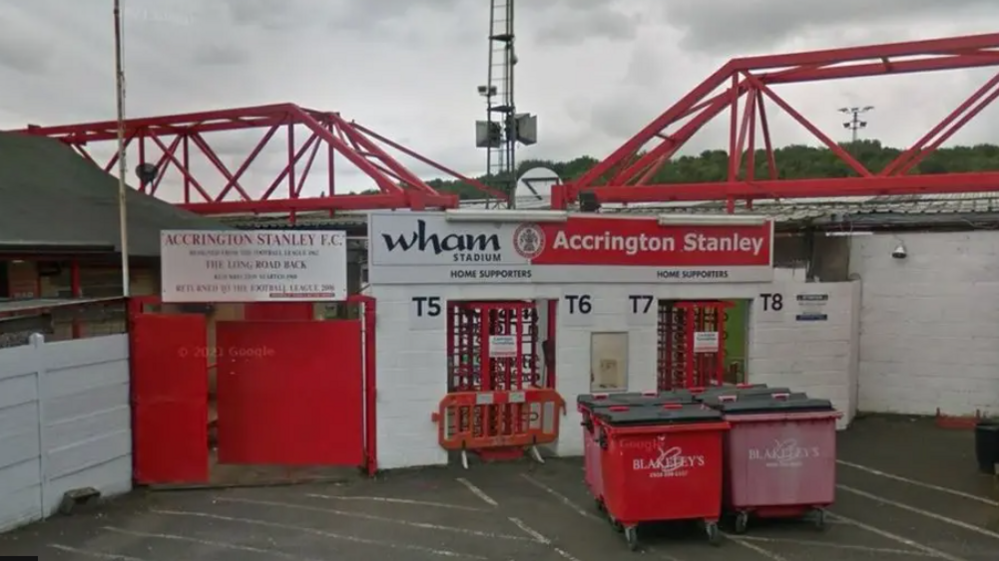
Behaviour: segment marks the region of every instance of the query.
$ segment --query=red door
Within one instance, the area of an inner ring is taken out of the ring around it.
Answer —
[[[194,483],[207,482],[209,473],[208,448],[208,412],[207,331],[204,316],[198,315],[139,314],[133,318],[131,337],[131,383],[133,414],[134,476],[139,484]]]
[[[362,338],[360,321],[247,321],[219,322],[215,328],[219,356],[217,392],[218,422],[218,457],[220,463],[240,464],[361,466],[364,462]]]

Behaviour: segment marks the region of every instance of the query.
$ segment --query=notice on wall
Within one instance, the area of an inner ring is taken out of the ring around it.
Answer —
[[[282,230],[250,231],[221,231],[169,230],[161,232],[161,297],[163,302],[185,303],[208,302],[283,302],[342,301],[347,299],[347,243],[345,231],[304,231]]]
[[[812,294],[797,294],[796,297],[797,310],[795,316],[796,321],[803,322],[828,321],[828,314],[827,310],[829,299],[829,294]]]
[[[488,343],[489,358],[516,358],[518,355],[518,344],[517,337],[513,335],[490,335]]]
[[[696,353],[709,353],[718,352],[720,345],[720,339],[719,332],[713,331],[706,331],[704,332],[695,332],[693,338],[693,351]]]

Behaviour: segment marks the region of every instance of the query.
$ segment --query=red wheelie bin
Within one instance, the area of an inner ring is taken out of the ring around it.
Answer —
[[[598,496],[596,489],[600,488],[602,475],[600,460],[600,449],[596,441],[600,431],[599,426],[594,423],[592,412],[596,409],[622,405],[631,406],[660,406],[666,403],[693,402],[693,396],[688,393],[678,393],[673,390],[663,392],[637,392],[584,394],[577,396],[577,409],[582,415],[584,454],[584,479],[593,496]],[[597,505],[600,510],[604,507],[598,499]]]
[[[597,437],[602,474],[595,495],[614,527],[623,532],[630,549],[638,549],[637,526],[642,523],[662,521],[703,520],[710,543],[717,545],[720,539],[718,522],[721,512],[723,464],[723,434],[729,428],[719,411],[698,404],[680,403],[667,403],[661,406],[632,406],[622,405],[594,409],[592,413],[600,432]]]
[[[836,411],[829,400],[810,398],[805,394],[781,392],[765,396],[756,395],[746,396],[732,395],[707,398],[705,404],[721,412],[731,428],[725,435],[725,478],[724,503],[726,512],[735,515],[735,533],[745,533],[751,518],[786,518],[812,516],[817,528],[825,527],[825,509],[834,502],[836,479],[836,422],[842,414]]]

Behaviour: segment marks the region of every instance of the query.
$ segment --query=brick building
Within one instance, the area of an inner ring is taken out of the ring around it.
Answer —
[[[775,264],[796,280],[825,282],[860,281],[859,328],[856,344],[857,409],[866,412],[962,416],[999,415],[999,337],[992,330],[999,318],[999,192],[965,194],[862,197],[779,203],[757,202],[754,212],[775,216],[784,235],[775,244]],[[791,374],[800,367],[845,360],[845,346],[819,345],[766,368]],[[703,204],[683,209],[689,212],[720,212],[716,204]],[[637,206],[624,212],[659,212],[678,209]],[[809,335],[807,331],[783,336],[787,344],[796,345],[796,337]],[[905,257],[896,256],[897,248],[904,248]]]
[[[78,309],[79,301],[118,297],[123,293],[120,256],[117,179],[54,139],[0,132],[0,239],[0,316],[7,319],[0,324],[0,333],[22,333],[26,330],[54,332],[60,310],[73,303]],[[172,205],[130,189],[128,195],[131,293],[136,295],[157,293],[159,289],[159,237],[161,229],[180,228],[212,229],[225,227],[216,222],[179,209]],[[122,317],[119,312],[98,314],[101,318]],[[93,325],[98,321],[93,317],[87,322]],[[33,312],[44,308],[45,314]]]

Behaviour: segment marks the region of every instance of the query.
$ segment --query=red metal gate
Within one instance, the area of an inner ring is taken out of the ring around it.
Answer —
[[[139,484],[206,483],[209,477],[208,437],[208,374],[204,351],[208,347],[205,317],[192,314],[168,315],[162,314],[140,314],[131,316],[131,384],[133,415],[133,438],[134,478]]]
[[[553,354],[543,355],[536,303],[527,301],[448,302],[448,392],[432,416],[438,424],[438,440],[443,449],[462,452],[462,460],[467,468],[466,451],[471,451],[486,459],[509,459],[521,457],[527,447],[540,460],[536,445],[553,443],[559,435],[559,415],[564,412],[564,401],[551,386],[553,372],[543,372],[543,364]]]
[[[343,320],[339,321],[240,321],[218,322],[216,329],[219,363],[217,398],[218,410],[218,462],[228,464],[321,465],[363,466],[365,457],[362,334],[361,321]]]
[[[677,302],[660,300],[658,310],[658,390],[665,391],[680,388],[693,388],[721,384],[725,376],[723,330],[725,310],[733,305],[729,301],[685,301]]]
[[[214,321],[215,341],[209,345],[209,325],[205,314],[145,313],[161,304],[156,297],[137,297],[130,300],[134,468],[137,484],[197,484],[207,482],[212,475],[209,445],[209,364],[217,364],[218,463],[365,467],[370,476],[377,470],[375,399],[375,300],[356,294],[347,303],[361,306],[363,320],[329,321]]]

